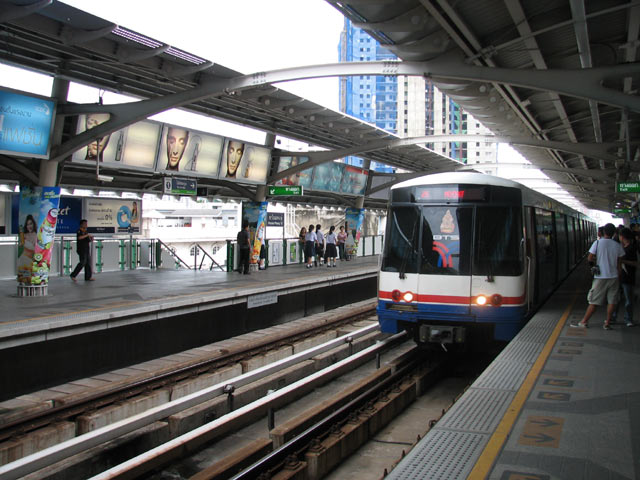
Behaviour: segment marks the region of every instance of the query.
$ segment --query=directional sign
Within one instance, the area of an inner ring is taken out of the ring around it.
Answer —
[[[303,187],[299,185],[292,185],[288,186],[268,186],[268,196],[299,196],[303,195]]]
[[[631,213],[631,208],[614,208],[613,211],[614,214],[624,214]]]
[[[616,187],[617,185],[617,192],[622,193],[639,193],[640,191],[640,182],[617,182]]]
[[[185,179],[181,178],[171,177],[164,177],[164,193],[168,194],[181,195],[197,195],[197,184],[196,180]]]
[[[558,448],[562,434],[564,419],[559,417],[533,416],[529,416],[526,421],[523,431],[518,441],[519,444],[532,446]]]
[[[538,398],[543,400],[566,401],[570,401],[571,395],[567,393],[551,392],[546,391],[542,391],[538,393]]]
[[[554,378],[548,378],[543,381],[543,384],[546,385],[560,387],[573,387],[575,381],[571,380]]]

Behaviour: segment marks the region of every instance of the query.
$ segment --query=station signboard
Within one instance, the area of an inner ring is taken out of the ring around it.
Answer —
[[[196,195],[198,190],[197,185],[197,181],[192,179],[188,179],[172,177],[165,177],[163,182],[164,188],[164,193],[168,194],[177,195]]]
[[[303,195],[303,187],[299,185],[277,185],[273,186],[268,186],[268,196],[299,196]]]
[[[617,182],[616,187],[617,185],[617,192],[622,193],[640,193],[640,182]]]

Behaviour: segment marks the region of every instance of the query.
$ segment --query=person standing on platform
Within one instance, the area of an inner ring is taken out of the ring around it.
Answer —
[[[249,223],[245,220],[242,225],[242,229],[237,236],[237,242],[239,249],[239,262],[238,273],[249,274],[249,262],[250,250],[251,246],[250,244]]]
[[[337,242],[340,260],[343,261],[345,260],[345,243],[347,238],[347,234],[345,231],[344,226],[340,226],[340,229],[337,235]]]
[[[307,258],[305,248],[305,244],[307,231],[306,227],[302,227],[299,234],[299,243],[300,247],[301,255],[304,259],[304,263],[307,263]]]
[[[599,305],[607,305],[607,314],[603,329],[608,330],[612,329],[610,325],[613,313],[616,309],[619,298],[619,278],[621,274],[622,259],[626,253],[620,243],[611,239],[617,231],[613,224],[609,223],[603,227],[603,238],[595,241],[589,250],[588,262],[595,265],[592,269],[594,276],[592,286],[587,295],[588,307],[582,321],[570,326],[587,328],[589,320]]]
[[[322,265],[324,257],[324,247],[325,241],[323,232],[321,232],[321,225],[317,223],[316,228],[316,235],[317,239],[316,244],[316,250],[315,267],[318,267],[318,265]]]
[[[336,261],[337,251],[336,247],[337,237],[335,233],[335,226],[331,226],[329,232],[325,237],[326,244],[325,261],[328,267],[336,267]]]
[[[70,276],[73,281],[76,282],[76,277],[84,267],[84,273],[85,281],[91,281],[95,280],[92,276],[92,272],[90,250],[91,243],[93,240],[93,236],[87,233],[88,223],[86,219],[82,219],[79,224],[79,228],[77,232],[77,251],[79,258],[79,262],[73,271]]]
[[[628,228],[623,228],[619,233],[620,242],[624,250],[625,254],[621,262],[621,275],[620,280],[622,293],[624,301],[624,319],[627,327],[633,327],[633,300],[635,284],[636,268],[638,264],[637,259],[637,248],[634,242],[634,233]]]
[[[314,231],[314,226],[310,225],[309,229],[305,237],[305,253],[307,261],[306,268],[312,268],[312,262],[313,258],[316,253],[315,250],[315,246],[317,239],[316,233]]]

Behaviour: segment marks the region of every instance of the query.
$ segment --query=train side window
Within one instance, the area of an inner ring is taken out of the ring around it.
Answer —
[[[387,223],[387,232],[385,240],[385,249],[383,254],[381,270],[386,272],[417,273],[420,219],[420,209],[417,207],[395,207],[391,209]]]
[[[508,276],[517,276],[522,274],[524,266],[523,252],[521,247],[523,236],[522,231],[521,209],[517,207],[483,207],[477,207],[476,220],[476,227],[473,275]]]

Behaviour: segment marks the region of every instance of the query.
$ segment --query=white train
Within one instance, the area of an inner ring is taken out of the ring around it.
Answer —
[[[391,189],[384,248],[379,276],[377,313],[382,331],[392,333],[407,330],[418,344],[444,346],[474,345],[482,347],[491,341],[509,341],[521,329],[529,315],[537,308],[585,254],[596,233],[596,225],[579,212],[513,181],[476,173],[446,173],[426,176],[398,184]]]

